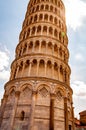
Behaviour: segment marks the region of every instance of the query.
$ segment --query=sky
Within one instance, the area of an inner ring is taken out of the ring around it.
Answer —
[[[79,117],[78,113],[84,110],[86,110],[86,0],[63,0],[64,3],[66,8],[66,17],[67,29],[67,33],[69,41],[69,45],[68,46],[70,53],[69,64],[71,68],[71,76],[70,78],[71,86],[73,90],[73,99],[74,105],[75,117],[79,118]],[[4,84],[9,80],[10,72],[10,66],[15,56],[15,49],[19,39],[19,34],[21,30],[23,21],[24,20],[28,2],[30,1],[28,0],[2,0],[4,1],[0,1],[0,100],[3,96],[4,90]]]

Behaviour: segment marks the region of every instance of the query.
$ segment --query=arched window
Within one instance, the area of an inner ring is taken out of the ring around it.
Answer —
[[[60,73],[63,74],[63,69],[61,64],[60,69]]]
[[[40,67],[44,67],[44,63],[45,64],[44,60],[40,60],[40,65],[39,63]]]
[[[59,34],[59,39],[61,42],[61,31]]]
[[[54,36],[57,37],[58,35],[58,33],[56,29],[54,31]]]
[[[49,42],[48,45],[49,48],[52,49],[52,42]]]
[[[49,27],[49,33],[52,34],[53,34],[53,30],[52,27]]]
[[[48,20],[48,14],[45,14],[44,16],[44,20]]]
[[[33,42],[31,41],[30,40],[29,48],[31,49],[33,46]]]
[[[27,32],[27,38],[30,34],[30,27]]]
[[[32,63],[33,66],[37,64],[37,60],[35,58],[33,61],[33,65]]]
[[[54,46],[54,51],[58,51],[58,48],[56,44]]]
[[[39,41],[38,39],[35,43],[35,46],[39,46]]]
[[[35,15],[34,20],[35,23],[37,20],[37,15]]]
[[[39,41],[38,39],[35,43],[35,49],[39,47]]]
[[[49,10],[49,6],[47,5],[45,5],[45,10]]]
[[[53,6],[50,6],[50,11],[54,12],[53,11]]]
[[[20,120],[23,121],[25,117],[25,112],[23,110],[20,114]]]
[[[59,19],[59,26],[61,29],[61,21]]]
[[[38,33],[41,32],[41,28],[40,24],[37,28],[37,31]]]
[[[41,5],[41,10],[44,10],[44,5]]]
[[[58,66],[56,62],[54,64],[54,69],[57,70],[58,70]]]
[[[33,17],[31,17],[30,20],[29,24],[33,23],[32,22]]]
[[[32,34],[35,34],[36,27],[33,27],[32,30]]]
[[[32,13],[35,12],[35,8],[33,6]]]
[[[23,62],[22,60],[19,67],[19,71],[21,71],[23,67]]]
[[[55,13],[57,13],[57,8],[55,8]]]
[[[52,66],[52,65],[51,61],[48,61],[47,63],[47,67],[51,68]]]
[[[42,20],[43,18],[43,14],[40,14],[39,16],[39,20]]]
[[[39,11],[39,5],[37,5],[36,10],[37,11]]]
[[[47,32],[47,26],[44,26],[43,28],[43,32]]]
[[[53,16],[51,14],[50,19],[50,21],[53,22]]]
[[[30,63],[30,62],[28,59],[25,64],[26,69],[29,65]]]
[[[24,54],[26,52],[27,44],[25,44],[23,51]]]
[[[55,16],[54,23],[57,24],[57,18]]]

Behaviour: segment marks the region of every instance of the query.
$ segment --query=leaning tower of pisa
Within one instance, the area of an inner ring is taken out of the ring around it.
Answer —
[[[15,54],[16,52],[15,58],[11,65],[11,70],[10,79],[5,85],[5,90],[3,98],[1,103],[0,122],[0,130],[74,130],[74,120],[73,107],[72,96],[73,92],[70,86],[70,75],[71,71],[68,62],[69,57],[68,44],[67,31],[65,17],[65,8],[63,2],[60,0],[30,0],[22,27],[19,37],[19,42],[16,48]]]

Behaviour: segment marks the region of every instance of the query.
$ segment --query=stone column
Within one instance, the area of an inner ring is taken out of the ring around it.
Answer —
[[[39,44],[39,54],[41,51],[41,41]]]
[[[54,45],[52,45],[52,54],[54,57]]]
[[[65,82],[65,70],[63,68],[63,82]]]
[[[18,77],[19,68],[19,64],[17,67],[15,79],[16,78]]]
[[[46,43],[46,55],[48,52],[48,43]]]
[[[33,91],[32,94],[32,102],[31,107],[30,116],[29,123],[28,130],[34,130],[34,118],[35,108],[36,96],[36,91]]]
[[[37,61],[37,69],[36,76],[38,76],[39,68],[39,61]]]
[[[21,57],[23,54],[23,50],[24,46],[22,44],[21,53]]]
[[[64,100],[64,111],[65,123],[65,130],[68,130],[68,114],[67,101],[67,97],[65,97]]]
[[[1,110],[0,114],[1,112],[0,119],[0,129],[1,127],[1,126],[4,114],[5,110],[8,97],[9,96],[5,94],[3,99],[2,100],[1,106]]]
[[[53,94],[51,94],[50,99],[50,128],[49,126],[50,129],[48,130],[54,130],[54,103],[55,95]]]
[[[47,74],[47,62],[45,62],[45,78]]]
[[[13,78],[13,69],[11,69],[10,76],[10,80],[14,79]]]
[[[52,65],[52,78],[54,78],[54,62]]]
[[[20,96],[20,92],[18,91],[16,91],[15,94],[15,101],[13,107],[12,112],[10,116],[9,129],[9,130],[13,130],[14,122],[17,108],[19,96]]]
[[[35,45],[37,44],[33,43],[32,53],[36,51],[34,51],[35,49]]]
[[[22,78],[24,75],[25,63],[24,61],[23,65],[21,75]]]
[[[30,76],[31,68],[32,62],[30,62],[28,73],[28,76]]]
[[[60,64],[58,67],[58,79],[60,82]]]
[[[74,109],[73,105],[72,107],[73,103],[71,103],[72,113],[72,120],[73,130],[75,130],[74,118]]]

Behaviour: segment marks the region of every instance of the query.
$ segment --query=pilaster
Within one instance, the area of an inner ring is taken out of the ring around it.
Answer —
[[[67,97],[65,97],[64,100],[64,110],[65,122],[65,130],[68,130],[68,112],[67,101]]]
[[[13,107],[12,112],[10,116],[9,125],[9,130],[13,130],[14,125],[14,121],[17,108],[19,96],[20,96],[20,92],[18,91],[16,91],[15,94],[15,101]]]

